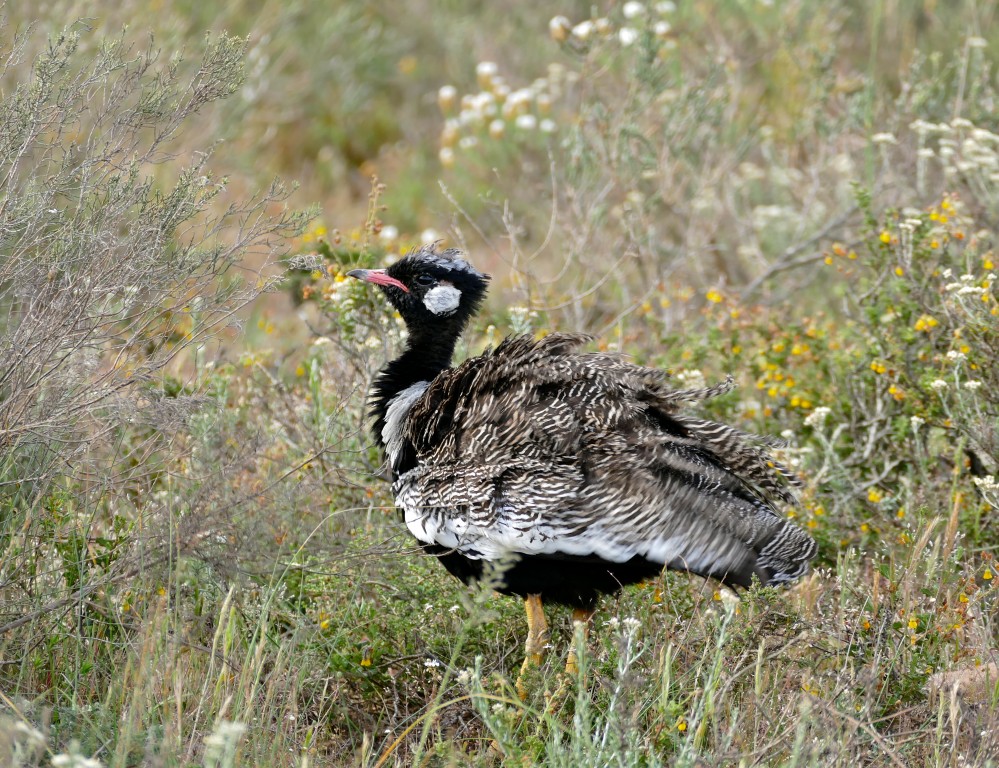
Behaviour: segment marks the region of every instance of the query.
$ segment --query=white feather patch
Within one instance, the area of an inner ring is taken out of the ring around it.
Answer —
[[[457,309],[460,303],[461,293],[458,289],[451,285],[441,284],[428,291],[424,298],[424,303],[428,310],[437,315],[449,315],[454,313]]]
[[[411,408],[423,394],[429,385],[428,381],[420,381],[401,391],[390,401],[386,412],[385,423],[382,429],[382,440],[389,458],[390,465],[394,465],[398,454],[403,446],[405,421]]]

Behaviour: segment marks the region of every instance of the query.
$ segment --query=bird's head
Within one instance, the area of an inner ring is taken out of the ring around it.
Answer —
[[[438,250],[436,245],[429,245],[414,250],[386,269],[360,269],[349,271],[348,275],[379,286],[393,306],[399,311],[412,335],[422,332],[437,333],[448,329],[458,335],[477,310],[486,293],[489,276],[478,271],[463,258],[461,252],[453,249]]]

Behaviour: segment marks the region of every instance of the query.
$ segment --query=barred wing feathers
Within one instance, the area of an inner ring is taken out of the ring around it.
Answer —
[[[619,564],[640,556],[653,562],[746,586],[755,572],[765,584],[791,581],[806,572],[816,547],[810,536],[775,512],[772,502],[793,500],[790,474],[771,458],[762,441],[736,429],[685,414],[683,407],[729,390],[731,383],[699,390],[671,390],[662,371],[635,366],[611,355],[577,352],[587,336],[556,333],[538,341],[528,337],[511,337],[494,350],[437,376],[409,411],[404,428],[410,466],[398,466],[395,491],[409,528],[420,541],[454,550],[468,558],[492,560],[513,553],[554,558],[590,556]]]

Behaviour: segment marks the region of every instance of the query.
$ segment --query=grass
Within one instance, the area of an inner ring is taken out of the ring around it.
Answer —
[[[149,5],[135,1],[98,7],[89,21],[62,29],[70,15],[4,7],[0,164],[0,354],[12,363],[0,377],[0,763],[22,766],[593,765],[993,765],[999,752],[996,575],[999,433],[995,280],[999,130],[995,116],[996,4],[757,2],[571,5],[556,10],[500,5],[342,3],[334,9],[267,3]],[[363,418],[366,385],[402,337],[377,295],[343,276],[439,236],[494,275],[491,300],[460,352],[473,355],[509,332],[591,331],[595,346],[669,369],[680,383],[737,376],[737,391],[711,402],[709,416],[786,439],[783,457],[806,481],[795,515],[821,544],[814,572],[791,590],[752,589],[736,598],[716,585],[673,572],[603,601],[576,676],[562,672],[572,632],[567,614],[553,610],[550,658],[529,673],[527,701],[515,693],[525,631],[520,602],[462,586],[418,550],[398,520]],[[275,174],[301,183],[293,189],[272,185]]]

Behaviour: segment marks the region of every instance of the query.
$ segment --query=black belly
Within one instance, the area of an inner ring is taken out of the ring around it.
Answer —
[[[517,595],[539,594],[545,603],[552,603],[590,610],[594,608],[600,595],[615,592],[624,586],[644,581],[657,576],[663,569],[663,565],[637,555],[626,562],[616,563],[594,556],[554,555],[522,555],[500,574],[496,590],[504,594]],[[449,572],[466,583],[481,580],[485,561],[468,558],[452,550],[436,545],[423,544],[425,551],[438,558]]]

